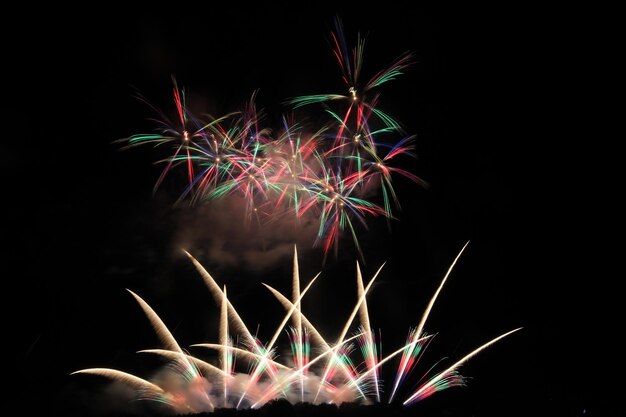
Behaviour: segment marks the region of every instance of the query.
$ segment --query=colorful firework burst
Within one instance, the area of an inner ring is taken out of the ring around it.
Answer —
[[[360,76],[363,67],[364,39],[359,36],[355,47],[349,51],[340,20],[336,20],[336,31],[331,32],[334,55],[339,65],[346,90],[340,94],[321,94],[301,96],[287,100],[294,114],[314,104],[322,105],[328,120],[317,126],[307,126],[301,121],[284,118],[277,132],[261,126],[265,121],[255,104],[256,92],[242,110],[219,117],[200,117],[193,114],[186,105],[186,93],[174,82],[173,95],[175,122],[171,121],[164,112],[151,105],[159,115],[155,132],[133,135],[122,140],[127,148],[148,144],[160,149],[166,149],[167,155],[160,161],[165,165],[155,185],[155,191],[174,168],[182,168],[185,173],[185,185],[179,199],[197,203],[230,195],[241,196],[249,219],[272,221],[286,214],[300,218],[308,213],[320,221],[314,246],[322,247],[325,256],[333,247],[336,255],[342,233],[348,231],[363,260],[358,238],[360,228],[367,229],[367,218],[374,216],[394,219],[393,206],[400,208],[399,200],[393,186],[393,177],[399,175],[423,186],[428,185],[419,176],[394,165],[399,156],[413,157],[414,136],[404,134],[399,122],[379,108],[380,94],[376,91],[379,86],[400,76],[413,63],[411,54],[404,54],[362,84]],[[382,196],[379,202],[374,200],[377,188]]]

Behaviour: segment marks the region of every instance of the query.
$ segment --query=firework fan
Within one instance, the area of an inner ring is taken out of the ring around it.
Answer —
[[[371,328],[366,298],[383,267],[379,268],[366,286],[358,264],[356,270],[357,301],[336,340],[330,342],[325,339],[302,311],[302,300],[320,274],[314,276],[305,287],[301,288],[297,256],[294,250],[291,298],[264,284],[285,309],[286,313],[269,342],[263,343],[252,334],[228,298],[226,287],[221,287],[196,259],[185,252],[199,272],[220,309],[219,332],[218,343],[203,343],[191,345],[215,352],[217,357],[208,362],[183,350],[158,315],[140,296],[129,290],[151,323],[163,346],[159,349],[148,349],[140,352],[156,354],[168,361],[168,366],[149,380],[123,371],[107,368],[92,368],[76,371],[75,374],[93,374],[119,381],[133,388],[138,399],[158,401],[176,413],[194,413],[213,410],[217,408],[257,408],[273,400],[285,399],[293,403],[307,403],[311,404],[353,402],[368,404],[397,401],[398,392],[405,397],[400,402],[406,407],[447,388],[465,386],[465,378],[458,373],[458,369],[471,358],[493,344],[520,329],[508,331],[480,346],[443,369],[440,361],[429,368],[417,382],[410,376],[413,370],[420,368],[419,363],[427,346],[433,341],[433,335],[424,332],[425,324],[440,292],[467,244],[455,258],[426,308],[417,326],[409,331],[406,344],[392,352],[384,355],[380,344]],[[383,382],[379,377],[382,366],[391,363],[399,363],[388,399],[382,398]],[[285,332],[290,342],[290,356],[280,358],[276,348],[279,339]],[[408,380],[418,388],[402,389],[402,383]]]
[[[413,157],[413,136],[406,136],[397,121],[379,108],[380,94],[376,92],[377,87],[400,76],[411,63],[411,54],[405,54],[364,83],[359,80],[363,63],[364,40],[359,36],[355,47],[349,51],[339,19],[335,31],[331,33],[334,55],[340,67],[346,90],[343,94],[322,94],[297,97],[287,101],[295,114],[301,109],[316,104],[322,106],[328,121],[318,126],[306,126],[294,117],[283,117],[281,129],[274,130],[261,126],[264,122],[262,112],[256,110],[255,93],[243,110],[218,117],[199,117],[191,113],[186,105],[185,91],[174,80],[173,95],[176,116],[174,120],[144,99],[158,114],[156,131],[150,133],[133,135],[123,140],[126,148],[149,144],[167,151],[166,156],[160,161],[165,166],[155,185],[155,191],[174,168],[183,169],[186,180],[179,201],[188,201],[193,204],[226,196],[240,196],[245,207],[248,219],[263,223],[289,215],[299,219],[308,214],[319,221],[315,245],[321,247],[326,255],[333,247],[336,255],[341,234],[348,230],[359,253],[358,227],[367,228],[367,217],[377,216],[392,219],[394,215],[392,206],[400,207],[392,182],[393,175],[403,176],[423,186],[427,185],[417,175],[395,166],[394,162],[401,156]],[[379,194],[381,201],[372,201]]]

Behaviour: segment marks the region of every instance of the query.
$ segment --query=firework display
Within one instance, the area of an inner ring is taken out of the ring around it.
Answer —
[[[218,343],[201,343],[192,345],[215,353],[212,359],[206,360],[199,355],[192,355],[181,347],[160,317],[140,296],[129,290],[145,314],[162,344],[161,348],[140,351],[158,355],[168,361],[168,366],[149,380],[123,371],[107,368],[90,368],[77,371],[73,374],[93,374],[121,382],[133,388],[137,399],[157,401],[177,413],[212,411],[217,408],[258,408],[275,399],[285,399],[293,403],[307,402],[312,404],[354,402],[365,404],[400,401],[406,407],[449,387],[465,386],[465,379],[457,370],[471,358],[493,344],[520,329],[508,331],[483,344],[444,369],[438,370],[441,361],[427,369],[417,383],[417,388],[406,394],[402,384],[409,379],[415,384],[411,374],[417,368],[426,347],[432,342],[434,335],[424,332],[426,322],[441,291],[467,244],[455,258],[427,306],[417,326],[409,331],[406,344],[388,353],[383,353],[380,343],[370,325],[367,296],[384,265],[380,267],[366,285],[357,262],[356,273],[357,301],[336,340],[329,342],[306,316],[301,307],[303,298],[320,275],[314,276],[305,287],[301,289],[297,254],[294,250],[291,298],[268,285],[264,284],[287,311],[269,342],[264,343],[252,334],[228,297],[226,287],[221,287],[203,266],[190,254],[185,252],[197,269],[220,309]],[[380,369],[387,364],[399,364],[389,397],[384,399],[383,382],[380,378]],[[276,348],[281,335],[289,339],[291,356],[281,357]],[[404,399],[396,398],[401,391]]]
[[[278,130],[267,126],[263,111],[257,108],[256,91],[242,109],[216,117],[190,111],[186,92],[173,77],[173,111],[163,111],[141,95],[140,99],[157,113],[152,132],[135,134],[117,141],[125,149],[151,145],[161,156],[156,161],[163,166],[154,185],[154,193],[171,176],[178,175],[183,185],[175,203],[202,204],[213,200],[232,201],[245,209],[245,220],[262,226],[288,218],[296,224],[314,221],[316,233],[313,245],[322,249],[325,258],[332,250],[336,257],[342,235],[350,236],[360,257],[365,260],[358,237],[371,217],[394,219],[401,203],[393,183],[400,176],[422,187],[429,186],[400,159],[415,157],[415,136],[405,132],[401,124],[381,107],[380,86],[400,77],[414,61],[411,53],[402,54],[384,69],[363,78],[365,41],[359,34],[354,47],[349,47],[339,18],[331,35],[332,53],[340,69],[343,91],[330,94],[311,94],[287,99],[288,115],[283,116]],[[449,267],[415,327],[410,329],[405,343],[390,350],[382,348],[381,335],[372,329],[367,299],[384,263],[366,283],[356,261],[356,302],[335,339],[329,341],[302,309],[302,301],[321,273],[302,286],[295,244],[290,295],[263,284],[286,311],[269,341],[263,341],[248,327],[229,298],[226,286],[218,283],[191,253],[184,251],[203,279],[217,306],[219,319],[216,341],[195,343],[184,349],[156,312],[138,293],[128,290],[145,314],[162,345],[139,352],[159,356],[168,365],[147,377],[112,368],[98,367],[79,370],[72,374],[89,374],[107,378],[132,389],[133,398],[162,404],[167,411],[181,414],[207,412],[225,408],[255,409],[279,399],[295,403],[322,404],[358,403],[363,405],[388,403],[409,406],[447,388],[464,386],[467,382],[458,369],[475,355],[522,328],[504,332],[446,366],[445,358],[426,368],[422,365],[425,351],[434,339],[434,334],[425,332],[426,324],[437,299],[466,247],[466,243]],[[393,366],[395,370],[392,380],[383,378]],[[289,350],[279,350],[281,341],[288,341]],[[305,111],[317,112],[317,117],[302,116]]]

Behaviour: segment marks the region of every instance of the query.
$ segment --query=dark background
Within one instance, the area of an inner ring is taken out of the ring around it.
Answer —
[[[622,409],[615,368],[620,350],[612,335],[618,332],[615,281],[601,261],[604,242],[588,237],[590,219],[588,181],[582,173],[590,160],[571,161],[572,143],[562,146],[566,129],[553,125],[561,123],[563,73],[557,63],[561,48],[568,47],[567,35],[552,37],[541,11],[494,7],[430,8],[403,1],[371,9],[359,3],[337,5],[279,2],[274,5],[148,8],[142,11],[61,9],[12,16],[25,29],[5,36],[12,69],[5,103],[18,112],[8,125],[6,167],[9,245],[8,297],[11,328],[15,328],[17,377],[8,376],[25,411],[33,407],[60,412],[85,408],[101,399],[97,381],[68,373],[87,367],[111,367],[147,375],[159,362],[133,353],[158,344],[141,312],[124,288],[135,290],[155,308],[183,346],[216,339],[217,307],[188,261],[180,256],[176,238],[191,212],[171,208],[179,190],[174,175],[154,197],[151,190],[160,172],[150,148],[120,152],[113,140],[149,130],[152,111],[134,97],[138,91],[160,108],[171,109],[171,75],[186,89],[195,107],[217,116],[239,108],[258,89],[258,106],[267,110],[267,124],[278,129],[283,100],[296,95],[343,91],[328,41],[334,15],[341,15],[349,41],[360,31],[368,37],[363,75],[373,74],[406,50],[415,52],[416,64],[404,75],[382,87],[381,107],[403,122],[407,131],[416,134],[418,160],[404,163],[432,185],[427,191],[401,179],[395,183],[403,209],[388,231],[385,221],[375,218],[361,235],[365,259],[364,274],[368,279],[383,261],[387,263],[369,300],[373,326],[382,330],[384,351],[402,344],[409,327],[416,325],[427,302],[452,259],[467,240],[472,242],[435,306],[425,329],[438,333],[427,360],[449,357],[453,360],[499,334],[522,325],[525,329],[489,348],[460,369],[470,378],[468,387],[450,389],[424,401],[450,414],[551,415],[610,415]],[[307,280],[321,269],[323,278],[302,306],[332,339],[355,301],[354,263],[357,258],[349,239],[343,240],[339,256],[323,263],[319,250],[301,246],[301,272]],[[221,266],[217,260],[197,256],[219,282],[228,284],[232,301],[250,327],[268,341],[282,311],[259,283],[266,281],[285,293],[290,289],[290,257],[262,270]],[[575,187],[577,198],[567,197]]]

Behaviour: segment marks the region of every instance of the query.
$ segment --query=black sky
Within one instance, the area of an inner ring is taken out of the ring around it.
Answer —
[[[7,47],[15,70],[6,102],[18,111],[8,138],[10,229],[16,232],[9,253],[17,305],[10,314],[17,331],[17,389],[26,408],[32,399],[42,399],[38,407],[62,410],[73,401],[84,403],[90,392],[67,374],[83,367],[106,366],[137,370],[142,362],[133,352],[157,344],[147,322],[124,287],[143,295],[186,346],[214,336],[211,319],[218,311],[189,263],[177,252],[184,216],[170,206],[178,189],[173,178],[154,197],[151,190],[160,172],[149,148],[120,152],[112,141],[149,129],[150,109],[134,97],[138,91],[162,109],[171,105],[171,75],[188,91],[191,105],[215,115],[238,109],[258,89],[258,106],[266,109],[268,124],[277,128],[285,99],[293,96],[335,91],[343,87],[327,40],[335,14],[341,16],[347,36],[353,40],[357,31],[368,36],[364,72],[373,73],[405,51],[414,51],[416,62],[409,72],[383,88],[381,105],[416,135],[418,157],[409,167],[432,185],[427,191],[402,180],[397,185],[403,209],[389,231],[384,221],[373,221],[363,237],[366,278],[383,262],[388,262],[369,303],[374,327],[380,327],[387,347],[401,343],[409,327],[414,325],[447,266],[467,239],[472,243],[432,313],[429,331],[440,333],[432,348],[441,356],[457,357],[506,330],[521,326],[525,329],[475,358],[461,370],[472,378],[468,387],[438,394],[442,408],[448,401],[487,414],[506,408],[509,414],[547,411],[568,415],[620,409],[612,368],[620,350],[612,341],[614,308],[603,290],[611,285],[594,262],[593,250],[576,245],[575,238],[586,226],[564,220],[563,175],[552,176],[545,168],[546,154],[555,147],[546,115],[552,83],[549,54],[538,33],[541,20],[534,11],[492,7],[426,7],[403,1],[373,10],[359,3],[339,5],[280,2],[273,5],[226,5],[206,10],[187,7],[150,8],[139,12],[117,10],[72,10],[80,19],[57,10],[54,19],[41,10],[36,17],[15,16],[30,34]],[[254,327],[273,328],[281,310],[266,306],[273,302],[259,283],[268,282],[288,292],[290,260],[260,271],[221,265],[199,255],[199,260],[215,269],[216,280],[232,285],[233,302]],[[355,254],[347,238],[337,259],[331,258],[323,266],[318,251],[303,247],[302,269],[308,278],[322,269],[327,280],[312,294],[310,306],[330,333],[339,331],[332,323],[352,305]],[[558,171],[562,161],[555,159],[549,172]]]

